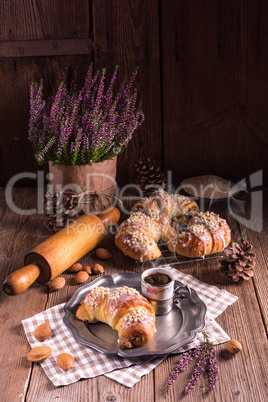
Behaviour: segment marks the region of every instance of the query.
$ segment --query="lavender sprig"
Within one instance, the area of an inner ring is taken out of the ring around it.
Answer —
[[[182,354],[182,358],[179,362],[174,371],[172,371],[165,385],[164,389],[167,394],[169,393],[173,385],[174,381],[178,378],[178,374],[188,368],[189,364],[194,358],[198,358],[196,363],[192,374],[188,383],[185,388],[185,392],[191,392],[194,388],[198,380],[202,373],[206,370],[208,371],[209,381],[208,386],[209,390],[213,390],[216,384],[218,373],[218,365],[215,348],[208,338],[204,332],[203,334],[205,339],[201,346],[199,346],[194,349],[189,351]]]
[[[29,139],[33,146],[38,164],[52,161],[57,164],[90,164],[113,158],[125,149],[132,137],[134,132],[144,121],[144,115],[140,104],[136,107],[137,95],[137,89],[134,90],[134,95],[130,92],[138,70],[134,70],[128,82],[125,78],[116,93],[115,86],[118,69],[117,65],[107,89],[105,91],[105,79],[106,69],[103,69],[101,75],[97,72],[93,75],[93,67],[91,64],[86,75],[83,87],[79,92],[77,88],[77,77],[76,70],[68,90],[67,83],[67,67],[63,73],[61,81],[55,94],[46,100],[43,99],[43,82],[30,84],[30,102]]]
[[[187,392],[191,392],[194,388],[200,375],[204,372],[206,365],[206,359],[207,361],[206,355],[202,354],[201,355],[198,361],[195,366],[193,373],[188,384],[186,385],[185,390]]]
[[[218,371],[218,362],[216,356],[216,352],[214,347],[212,347],[212,349],[208,354],[208,363],[209,381],[209,389],[213,390],[215,387],[217,381]]]
[[[198,347],[194,349],[189,351],[182,354],[182,358],[179,362],[174,371],[172,371],[167,381],[166,381],[164,389],[167,394],[169,394],[174,382],[178,377],[179,373],[186,370],[188,368],[189,364],[194,358],[199,356],[202,351],[202,347]]]

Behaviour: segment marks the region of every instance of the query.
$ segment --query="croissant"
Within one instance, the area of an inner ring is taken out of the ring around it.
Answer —
[[[115,244],[127,255],[136,260],[150,260],[158,258],[161,254],[157,242],[167,233],[169,225],[169,220],[165,214],[161,214],[155,218],[154,218],[141,212],[137,212],[124,221],[118,228],[115,235]]]
[[[201,213],[195,201],[188,197],[180,195],[170,195],[164,191],[160,191],[153,197],[144,198],[137,202],[132,209],[132,215],[119,226],[115,235],[115,243],[120,250],[125,254],[134,259],[143,261],[155,259],[160,257],[161,253],[157,244],[160,239],[166,242],[170,251],[174,251],[179,255],[193,258],[215,253],[222,251],[231,241],[231,231],[226,221],[215,214],[211,212]],[[171,222],[173,218],[178,218],[179,222],[187,225],[186,229],[178,234]]]
[[[191,218],[185,231],[178,234],[170,229],[169,232],[169,236],[167,240],[168,247],[170,251],[176,251],[177,254],[188,257],[200,257],[222,251],[231,241],[231,231],[226,221],[214,213],[208,211],[205,213],[201,212],[195,216]]]
[[[135,203],[132,209],[132,214],[138,211],[142,211],[146,214],[150,216],[155,217],[161,213],[167,215],[168,219],[179,218],[181,223],[187,222],[189,218],[198,213],[199,209],[197,203],[192,199],[183,195],[177,194],[169,194],[163,190],[159,190],[154,196],[150,197],[146,197],[142,199]]]
[[[136,289],[125,286],[111,290],[106,287],[96,287],[92,289],[87,293],[85,298],[81,303],[76,312],[76,316],[79,320],[86,321],[93,323],[100,321],[109,325],[118,332],[120,346],[124,348],[132,348],[142,346],[149,342],[155,331],[155,313],[153,307],[146,298],[144,298]]]
[[[133,207],[131,216],[120,225],[117,230],[115,236],[115,243],[118,248],[122,250],[124,254],[134,259],[143,261],[146,260],[152,260],[160,257],[161,252],[157,244],[160,239],[169,237],[169,233],[173,233],[170,227],[170,219],[175,218],[180,218],[181,223],[186,222],[199,211],[198,207],[195,201],[188,197],[180,195],[170,195],[164,191],[160,191],[153,197],[144,198],[136,203]]]

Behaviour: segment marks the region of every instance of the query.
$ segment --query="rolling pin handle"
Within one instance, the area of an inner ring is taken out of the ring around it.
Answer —
[[[115,207],[110,207],[99,214],[98,217],[99,218],[101,219],[105,227],[109,227],[114,225],[119,221],[120,217],[120,211]]]
[[[35,264],[30,264],[10,274],[5,280],[3,284],[3,289],[6,294],[11,295],[17,295],[23,292],[30,287],[30,286],[39,276],[41,272],[39,267]]]
[[[111,207],[104,211],[97,218],[93,214],[83,215],[75,221],[73,227],[78,229],[81,224],[88,224],[93,225],[102,221],[101,227],[102,231],[101,233],[90,233],[90,246],[89,248],[87,236],[84,236],[78,231],[77,241],[82,241],[83,246],[79,252],[73,250],[71,254],[71,258],[77,257],[75,261],[77,260],[93,249],[105,236],[105,231],[102,230],[117,223],[120,217],[120,212],[116,207]],[[61,266],[54,265],[50,266],[50,255],[54,253],[56,249],[57,244],[60,249],[59,257],[62,253],[61,249],[65,250],[64,246],[65,244],[64,237],[68,236],[67,229],[65,228],[52,236],[40,245],[35,247],[27,256],[36,254],[36,258],[42,258],[40,265],[42,268],[42,274],[43,276],[46,265],[51,272],[51,274],[55,277],[69,267],[71,264]],[[3,289],[6,294],[11,295],[17,295],[25,291],[41,274],[41,271],[34,258],[34,262],[12,273],[7,277],[3,284]],[[75,237],[75,229],[73,231],[70,238]],[[63,262],[66,264],[66,258]],[[45,261],[44,267],[42,261]],[[69,239],[69,246],[71,243]]]

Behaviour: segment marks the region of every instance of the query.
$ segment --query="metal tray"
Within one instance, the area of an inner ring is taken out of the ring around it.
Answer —
[[[175,285],[177,292],[172,310],[168,314],[156,317],[156,331],[152,339],[144,346],[131,349],[127,349],[121,348],[118,342],[118,333],[106,324],[100,323],[90,324],[77,319],[75,315],[77,309],[89,290],[94,287],[101,286],[108,287],[112,289],[122,286],[134,287],[140,292],[141,273],[118,273],[111,276],[101,276],[92,282],[81,287],[75,291],[70,301],[65,304],[64,309],[65,314],[63,321],[74,337],[78,342],[105,354],[114,354],[128,358],[140,356],[155,355],[164,355],[175,351],[176,349],[193,341],[199,331],[203,329],[205,325],[206,306],[201,300],[195,291],[177,281]]]

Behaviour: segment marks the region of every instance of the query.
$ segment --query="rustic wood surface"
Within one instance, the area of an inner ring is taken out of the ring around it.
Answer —
[[[257,263],[253,280],[239,284],[228,283],[219,271],[219,260],[204,261],[180,266],[181,271],[192,275],[202,281],[216,286],[238,296],[238,300],[216,319],[231,338],[239,340],[243,346],[242,352],[237,355],[230,355],[223,344],[216,347],[219,364],[219,376],[215,391],[210,393],[206,391],[207,381],[203,376],[199,381],[195,390],[188,395],[184,395],[184,385],[188,382],[189,372],[181,373],[169,398],[163,398],[163,387],[170,371],[176,366],[179,356],[172,356],[167,358],[149,374],[145,376],[133,388],[129,389],[103,376],[82,380],[65,387],[54,387],[44,373],[40,365],[29,363],[26,357],[30,349],[22,326],[21,321],[55,305],[68,301],[78,286],[73,284],[73,275],[64,272],[67,284],[63,289],[57,292],[49,291],[46,285],[33,284],[29,290],[18,296],[8,296],[0,289],[0,370],[1,376],[0,389],[1,401],[6,402],[14,401],[45,402],[54,400],[71,401],[127,401],[131,402],[174,401],[193,401],[200,400],[225,402],[234,401],[263,401],[267,399],[267,359],[268,355],[267,340],[267,229],[267,215],[262,217],[263,229],[256,233],[257,226],[261,219],[253,216],[256,227],[249,228],[237,222],[227,209],[226,203],[220,202],[214,204],[212,209],[228,220],[232,230],[232,240],[248,239],[253,245],[257,255]],[[24,216],[14,213],[7,207],[5,199],[5,190],[1,189],[0,205],[1,283],[8,274],[22,266],[26,252],[52,234],[43,226],[43,217],[39,215]],[[113,244],[113,235],[109,234],[102,245],[112,251],[113,257],[104,263],[106,275],[123,271],[136,272],[140,269],[135,262],[121,253]],[[13,193],[13,199],[16,207],[29,209],[36,207],[36,190],[29,188],[16,188]],[[91,265],[96,259],[93,251],[81,260],[83,264]],[[268,191],[263,201],[268,200]],[[96,276],[92,276],[89,280],[94,280]]]

